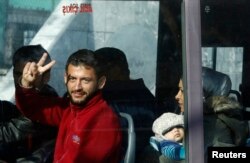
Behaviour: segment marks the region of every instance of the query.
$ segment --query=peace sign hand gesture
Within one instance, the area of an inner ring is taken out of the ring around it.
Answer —
[[[41,58],[38,63],[32,62],[28,62],[25,66],[23,70],[23,73],[20,82],[21,86],[26,88],[30,88],[34,87],[34,84],[40,75],[41,75],[48,70],[52,68],[52,67],[55,63],[55,61],[54,60],[49,63],[46,65],[44,65],[45,62],[48,54],[46,53],[45,52]]]

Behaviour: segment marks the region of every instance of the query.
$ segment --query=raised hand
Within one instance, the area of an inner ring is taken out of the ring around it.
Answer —
[[[46,53],[45,52],[41,58],[38,63],[32,62],[28,62],[25,66],[23,70],[22,78],[20,83],[23,87],[30,88],[34,86],[34,84],[40,75],[41,75],[52,67],[55,63],[55,61],[54,60],[49,63],[46,65],[44,65],[45,62],[48,54]]]

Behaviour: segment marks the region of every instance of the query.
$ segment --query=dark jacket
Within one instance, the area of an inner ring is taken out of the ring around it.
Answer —
[[[232,99],[228,97],[224,96],[212,96],[207,99],[204,103],[204,135],[205,153],[208,147],[225,147],[244,146],[248,135],[248,126],[247,122],[243,120],[243,111],[239,103]]]
[[[17,108],[14,104],[8,101],[0,101],[0,124],[1,122],[0,129],[0,160],[4,160],[8,162],[8,163],[15,162],[17,158],[30,156],[32,153],[34,151],[41,147],[44,143],[52,139],[55,139],[58,130],[54,127],[52,127],[35,122],[33,122],[22,114]],[[54,89],[48,85],[45,85],[40,93],[47,96],[58,96]],[[54,148],[47,149],[49,153],[53,152]],[[34,162],[38,163],[35,160]]]
[[[151,129],[153,122],[155,118],[156,104],[155,98],[154,96],[145,85],[142,79],[136,79],[138,80],[118,81],[111,81],[107,82],[103,90],[103,96],[117,113],[122,112],[130,114],[133,118],[136,136],[136,160],[141,153],[148,144],[149,138],[153,134]]]
[[[20,157],[25,157],[31,154],[33,150],[35,150],[40,147],[43,143],[53,138],[55,138],[56,134],[56,129],[52,127],[45,126],[41,124],[33,122],[29,119],[21,114],[14,104],[8,101],[1,101],[1,108],[0,106],[1,113],[0,140],[0,159],[9,162],[7,163],[15,162],[16,159]]]
[[[1,101],[0,110],[1,110],[1,114],[0,139],[0,158],[1,160],[5,160],[9,162],[14,162],[15,158],[23,156],[27,154],[28,154],[28,140],[29,134],[34,133],[33,126],[32,122],[28,119],[21,115],[21,114],[18,110],[15,105],[10,102],[6,101]]]

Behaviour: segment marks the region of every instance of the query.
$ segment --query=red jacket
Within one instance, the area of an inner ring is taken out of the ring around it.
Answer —
[[[102,94],[99,92],[83,107],[76,106],[70,103],[69,99],[47,97],[38,95],[33,89],[16,88],[16,103],[18,107],[25,115],[33,120],[39,121],[47,124],[59,126],[59,130],[55,150],[54,159],[54,163],[116,163],[120,162],[121,155],[121,148],[122,136],[118,117],[102,98]]]

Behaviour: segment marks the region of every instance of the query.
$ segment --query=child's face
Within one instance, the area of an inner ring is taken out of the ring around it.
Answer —
[[[167,140],[171,140],[177,142],[182,142],[182,141],[184,137],[184,129],[181,127],[174,127],[173,129],[168,132],[164,134],[165,139]]]

